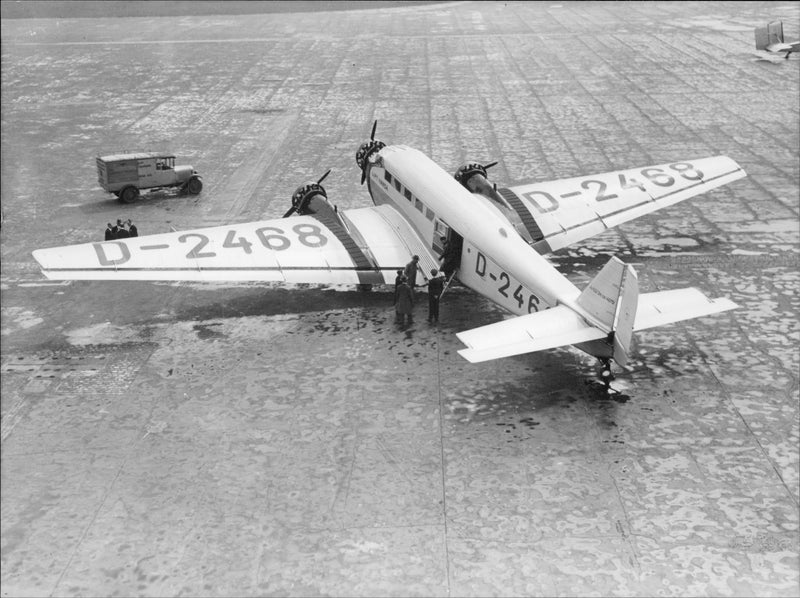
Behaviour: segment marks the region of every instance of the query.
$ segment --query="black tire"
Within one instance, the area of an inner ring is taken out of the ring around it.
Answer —
[[[139,191],[136,187],[132,186],[128,186],[121,191],[119,195],[120,201],[124,203],[133,203],[137,199],[139,195]]]
[[[202,190],[203,186],[202,182],[199,178],[193,177],[188,182],[186,188],[189,193],[194,195],[199,194]]]

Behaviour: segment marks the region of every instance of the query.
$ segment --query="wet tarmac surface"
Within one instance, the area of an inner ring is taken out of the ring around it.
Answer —
[[[788,37],[798,34],[800,7],[795,3],[456,3],[423,7],[320,13],[142,18],[5,20],[2,33],[2,596],[251,595],[536,596],[603,595],[797,596],[800,592],[798,354],[800,61],[755,52],[752,28],[781,17]],[[34,248],[98,240],[108,221],[131,217],[142,234],[252,220],[284,213],[295,187],[333,167],[325,188],[341,209],[369,204],[353,158],[376,117],[381,140],[417,146],[451,171],[467,160],[498,161],[491,179],[508,185],[724,153],[742,165],[749,177],[551,256],[569,278],[582,287],[613,254],[636,267],[642,292],[692,286],[739,303],[739,310],[639,333],[635,358],[606,391],[591,358],[565,348],[474,365],[461,359],[456,332],[497,321],[503,314],[461,286],[446,293],[438,327],[426,323],[424,294],[409,329],[395,325],[390,290],[217,284],[56,282],[44,280],[30,254]],[[153,194],[130,206],[114,202],[97,186],[94,156],[124,149],[168,149],[203,173],[205,188],[199,197]]]

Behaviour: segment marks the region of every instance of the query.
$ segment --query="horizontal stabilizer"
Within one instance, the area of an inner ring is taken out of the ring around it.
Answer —
[[[544,311],[514,318],[459,333],[456,336],[469,348],[458,351],[461,356],[473,363],[605,338],[607,334],[600,329],[590,326],[574,311],[564,306],[558,306]]]
[[[710,299],[695,287],[641,294],[639,300],[634,326],[635,331],[641,330],[689,319],[701,317],[718,313],[739,307],[738,305],[726,298]]]

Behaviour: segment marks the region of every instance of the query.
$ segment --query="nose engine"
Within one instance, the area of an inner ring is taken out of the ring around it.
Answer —
[[[361,145],[356,153],[356,160],[358,167],[362,170],[361,185],[365,182],[367,174],[367,170],[370,163],[370,158],[386,146],[386,144],[374,138],[377,124],[377,119],[373,125],[370,140],[361,144]]]

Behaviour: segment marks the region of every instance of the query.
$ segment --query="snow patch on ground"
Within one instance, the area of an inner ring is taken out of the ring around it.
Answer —
[[[2,320],[4,325],[0,332],[3,335],[7,335],[15,330],[32,328],[42,323],[43,319],[35,315],[34,312],[18,307],[11,307],[2,309]],[[7,324],[12,324],[6,328]]]

